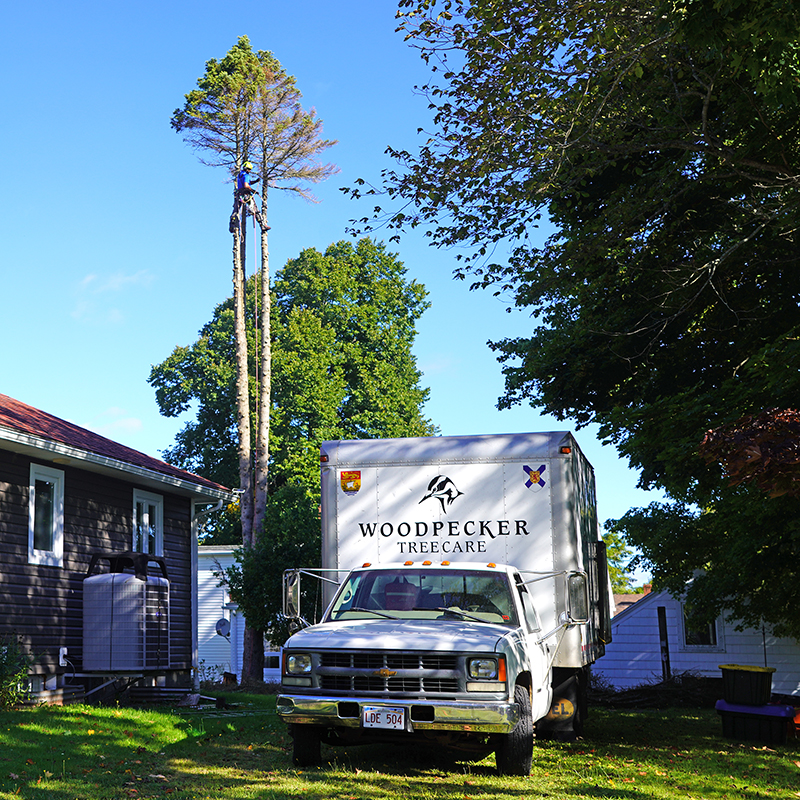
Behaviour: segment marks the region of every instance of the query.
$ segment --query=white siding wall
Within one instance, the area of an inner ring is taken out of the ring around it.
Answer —
[[[212,671],[221,675],[221,671],[236,672],[235,666],[232,662],[231,644],[228,640],[216,633],[216,622],[223,617],[231,622],[231,611],[229,607],[229,598],[226,588],[218,585],[218,580],[213,574],[218,568],[217,563],[225,569],[233,563],[232,547],[221,547],[199,546],[198,551],[198,655],[200,666],[205,668],[205,675],[201,669],[201,678],[212,677]]]
[[[763,638],[761,630],[750,629],[738,632],[732,623],[717,620],[717,646],[688,646],[684,644],[683,614],[681,603],[666,593],[649,594],[612,619],[612,642],[606,646],[606,654],[593,665],[593,673],[603,677],[616,687],[623,689],[662,679],[662,669],[658,622],[658,606],[664,606],[666,614],[671,673],[693,672],[706,677],[721,677],[719,664],[765,665],[765,643],[766,647],[766,666],[775,667],[772,686],[773,692],[784,694],[800,694],[800,645],[792,640],[776,638],[768,633]]]
[[[245,619],[237,610],[237,606],[231,603],[226,588],[218,585],[219,580],[212,574],[220,568],[226,569],[234,563],[233,546],[198,546],[198,658],[208,674],[200,677],[213,677],[223,671],[234,673],[239,681],[242,673],[243,639]],[[216,623],[221,617],[230,621],[230,635],[227,639],[216,633]],[[264,681],[280,682],[280,670],[267,666],[264,670]]]

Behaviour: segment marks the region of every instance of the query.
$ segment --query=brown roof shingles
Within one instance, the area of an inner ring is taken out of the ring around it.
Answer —
[[[227,492],[227,487],[173,466],[66,421],[0,393],[0,426],[128,464],[149,470],[203,486]]]

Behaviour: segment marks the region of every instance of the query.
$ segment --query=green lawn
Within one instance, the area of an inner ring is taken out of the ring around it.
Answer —
[[[573,744],[537,743],[532,774],[529,778],[497,778],[492,756],[479,763],[437,763],[435,747],[419,750],[382,746],[323,749],[324,766],[300,771],[290,765],[290,739],[274,712],[274,696],[226,695],[237,707],[219,712],[212,707],[185,712],[85,706],[45,707],[0,713],[0,798],[27,798],[31,800],[113,800],[117,798],[152,798],[233,800],[241,798],[340,798],[346,800],[449,798],[460,800],[479,798],[550,798],[568,800],[583,798],[710,800],[729,798],[800,798],[800,738],[776,748],[730,742],[721,737],[721,723],[714,710],[625,711],[595,710],[587,723],[585,739]]]

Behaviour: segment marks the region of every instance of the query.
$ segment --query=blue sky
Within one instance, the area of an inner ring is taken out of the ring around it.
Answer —
[[[306,246],[321,249],[344,237],[349,219],[367,214],[372,203],[353,203],[339,189],[360,177],[377,180],[381,169],[390,166],[385,146],[412,148],[428,118],[427,101],[413,90],[429,76],[425,64],[395,31],[393,0],[304,0],[300,2],[205,0],[7,3],[0,38],[5,118],[0,130],[0,263],[2,267],[2,347],[0,391],[155,456],[171,443],[182,422],[160,417],[147,379],[151,365],[161,362],[176,345],[191,344],[214,307],[231,293],[230,190],[225,172],[205,167],[169,125],[170,115],[196,83],[208,58],[222,58],[241,34],[248,35],[255,49],[271,50],[297,81],[307,107],[313,106],[324,122],[324,135],[340,142],[328,153],[341,172],[315,189],[318,205],[273,192],[270,204],[270,263],[273,272]],[[529,334],[536,324],[522,312],[507,313],[508,303],[453,280],[455,254],[431,249],[416,232],[390,248],[405,262],[410,276],[427,285],[432,306],[421,322],[415,352],[432,396],[425,411],[445,435],[573,429],[526,406],[499,412],[495,404],[503,389],[501,371],[486,340]],[[591,427],[576,434],[596,470],[601,521],[658,497],[635,489],[636,477],[611,447],[600,446]]]

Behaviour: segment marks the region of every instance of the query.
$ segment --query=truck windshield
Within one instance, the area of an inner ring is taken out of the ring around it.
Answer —
[[[517,626],[517,615],[505,573],[495,574],[484,571],[456,569],[442,570],[410,570],[399,572],[380,570],[360,570],[351,574],[341,586],[326,621],[379,618],[440,620],[450,619]]]

